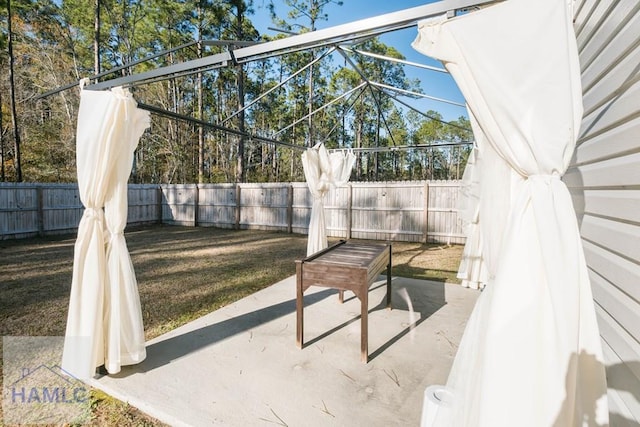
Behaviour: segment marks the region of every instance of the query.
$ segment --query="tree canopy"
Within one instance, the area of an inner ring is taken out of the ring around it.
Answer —
[[[153,114],[151,129],[143,135],[135,155],[131,182],[162,183],[258,181],[295,181],[304,179],[299,151],[283,145],[261,141],[258,136],[305,148],[324,141],[328,148],[377,149],[358,153],[353,180],[454,179],[461,177],[472,137],[466,116],[447,124],[435,110],[420,114],[397,103],[371,82],[420,93],[420,82],[408,78],[401,64],[351,52],[329,52],[326,46],[138,85],[131,88],[138,101],[235,131],[230,132]],[[284,33],[314,31],[318,22],[328,19],[327,4],[342,5],[338,0],[282,0],[288,11],[280,18],[271,4],[274,25],[286,32],[274,37],[259,34],[252,22],[253,1],[241,0],[11,0],[12,56],[8,49],[8,0],[0,0],[0,162],[3,181],[18,180],[19,164],[25,181],[75,182],[75,132],[79,99],[77,86],[43,98],[38,95],[103,71],[102,81],[202,57],[240,46],[242,42],[259,42],[288,36]],[[399,51],[373,37],[358,44],[358,49],[383,56],[404,59]],[[14,115],[10,93],[15,93],[16,126],[12,126]],[[11,59],[14,64],[13,82],[8,78]],[[393,150],[397,147],[415,146],[420,148]]]

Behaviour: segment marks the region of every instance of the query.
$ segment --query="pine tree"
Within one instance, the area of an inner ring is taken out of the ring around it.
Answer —
[[[21,153],[20,128],[19,130],[16,102],[16,94],[14,65],[15,61],[13,50],[14,38],[12,28],[12,19],[11,0],[6,0],[7,20],[7,44],[9,60],[9,74],[10,96],[11,103],[12,121],[14,141],[14,158],[15,180],[18,182],[22,182]]]

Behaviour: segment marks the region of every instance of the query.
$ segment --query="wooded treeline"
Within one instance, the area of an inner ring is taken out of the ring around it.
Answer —
[[[235,0],[0,0],[0,132],[0,181],[75,182],[75,133],[79,94],[77,87],[37,100],[38,95],[103,71],[118,69],[100,80],[129,75],[242,46],[240,42],[267,42],[271,37],[259,34],[252,23],[253,1]],[[366,85],[326,108],[321,107],[364,82],[362,75],[329,54],[302,71],[298,71],[328,51],[328,47],[306,50],[243,64],[138,85],[131,88],[137,100],[166,110],[237,130],[241,134],[267,137],[306,148],[322,140],[329,148],[384,147],[472,140],[467,118],[461,117],[449,126],[436,111],[427,112],[431,120],[407,108],[401,109],[388,97]],[[142,136],[135,157],[131,182],[142,183],[239,182],[304,181],[300,157],[302,151],[282,145],[263,143],[255,139],[153,114],[151,129]],[[452,179],[460,177],[469,151],[468,144],[455,147],[359,153],[353,180]],[[297,33],[315,30],[317,23],[328,18],[324,8],[336,0],[282,0],[290,12],[283,18],[273,17],[274,26]],[[373,81],[420,93],[419,82],[407,78],[401,65],[362,55],[353,58],[359,69]],[[401,53],[373,37],[357,46],[364,51],[402,59]],[[135,65],[127,65],[163,51],[167,53]],[[273,91],[255,101],[269,89]],[[242,106],[254,103],[239,113]]]

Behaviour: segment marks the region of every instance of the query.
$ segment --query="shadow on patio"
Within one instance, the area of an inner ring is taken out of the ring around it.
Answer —
[[[336,291],[312,287],[305,294],[305,335],[308,341],[302,351],[295,346],[295,277],[292,276],[265,289],[148,342],[148,359],[140,365],[123,368],[121,374],[93,379],[92,385],[139,408],[156,418],[173,425],[209,425],[217,423],[234,426],[279,424],[293,426],[348,425],[352,426],[415,425],[419,423],[423,392],[428,385],[445,382],[463,328],[479,293],[459,286],[397,277],[393,278],[393,310],[384,309],[384,286],[376,282],[369,292],[369,341],[370,361],[366,364],[360,362],[359,353],[360,326],[358,299],[349,298],[340,306]]]

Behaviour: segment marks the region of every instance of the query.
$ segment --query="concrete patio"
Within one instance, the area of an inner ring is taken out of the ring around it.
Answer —
[[[139,365],[125,368],[119,374],[93,379],[91,385],[142,410],[153,417],[172,425],[206,426],[210,425],[243,426],[281,425],[288,426],[418,426],[420,420],[424,390],[428,385],[445,383],[463,329],[480,292],[455,285],[394,277],[392,310],[384,309],[385,283],[384,276],[372,286],[369,296],[369,363],[360,362],[360,302],[351,294],[345,294],[345,304],[339,305],[337,291],[312,287],[305,294],[305,347],[301,350],[295,346],[295,275],[265,289],[152,340],[147,343],[147,359]]]

